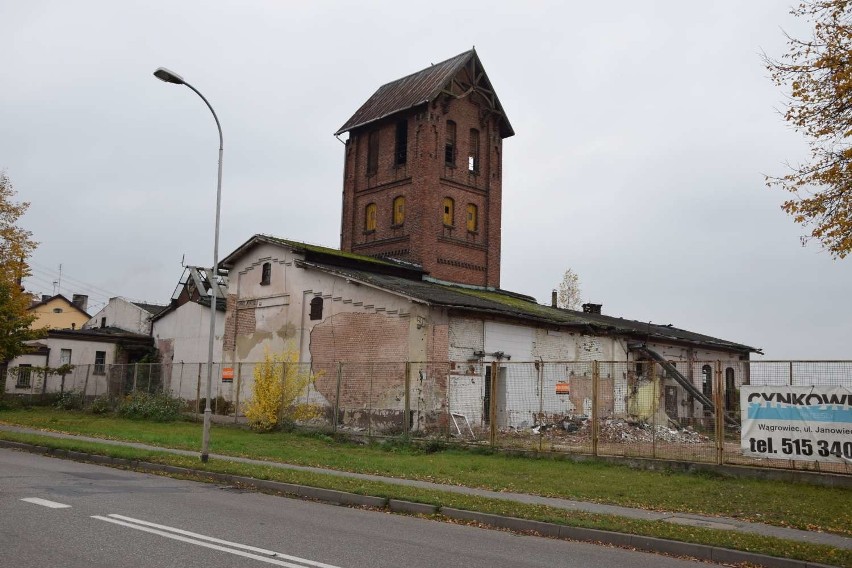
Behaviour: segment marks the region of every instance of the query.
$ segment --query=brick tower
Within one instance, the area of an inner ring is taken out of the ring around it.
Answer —
[[[502,155],[502,139],[515,134],[474,49],[380,87],[335,134],[349,132],[345,154],[341,241],[341,250],[373,256],[389,257],[419,265],[434,279],[495,288],[500,286]]]

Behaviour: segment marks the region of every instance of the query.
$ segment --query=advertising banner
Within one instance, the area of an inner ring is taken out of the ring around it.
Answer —
[[[831,387],[815,386],[757,386],[743,385],[740,390],[742,419],[741,446],[744,455],[755,457],[841,463],[852,463],[852,390],[838,386]]]

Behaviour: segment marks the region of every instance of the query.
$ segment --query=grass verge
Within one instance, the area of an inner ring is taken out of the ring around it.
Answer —
[[[252,465],[213,459],[204,465],[195,458],[154,451],[75,440],[53,438],[39,435],[0,431],[0,439],[10,440],[46,447],[175,466],[202,471],[216,472],[342,491],[449,507],[571,526],[604,530],[707,545],[851,568],[852,564],[852,551],[827,546],[796,542],[777,538],[726,531],[676,525],[661,521],[637,520],[618,516],[567,511],[551,507],[381,483],[302,471],[286,470],[269,466]],[[173,476],[199,479],[193,475]]]
[[[746,521],[852,536],[852,517],[848,505],[848,490],[776,481],[726,478],[712,475],[638,470],[594,461],[579,463],[558,459],[540,459],[493,454],[486,450],[449,448],[429,452],[420,447],[389,442],[364,446],[323,435],[281,432],[257,434],[239,427],[215,425],[211,437],[211,452],[278,462],[501,491],[523,493],[664,511],[733,517]],[[153,423],[38,408],[0,411],[0,422],[43,429],[196,451],[200,445],[201,425],[189,422]]]

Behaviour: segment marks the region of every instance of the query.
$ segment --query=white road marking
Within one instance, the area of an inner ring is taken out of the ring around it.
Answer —
[[[106,516],[92,516],[92,518],[188,543],[288,568],[304,568],[308,566],[320,568],[339,568],[339,567],[247,545],[219,539],[168,526],[114,514]],[[279,559],[285,559],[300,563],[294,564]]]
[[[60,503],[39,498],[22,498],[21,501],[27,502],[43,506],[50,508],[58,509],[63,508],[71,508],[70,505]]]

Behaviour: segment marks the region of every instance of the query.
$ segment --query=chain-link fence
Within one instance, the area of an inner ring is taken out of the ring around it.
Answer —
[[[241,363],[213,365],[211,407],[215,413],[230,416],[235,423],[243,421],[257,378],[264,376],[278,385],[280,418],[311,428],[376,437],[397,436],[520,450],[658,459],[852,473],[851,465],[744,457],[740,447],[740,385],[852,386],[852,361],[670,361],[660,360],[616,361],[516,362],[512,361],[414,362]],[[21,367],[9,369],[5,391],[35,398],[61,392],[80,394],[85,405],[104,397],[114,402],[132,392],[166,393],[186,400],[188,411],[203,412],[207,377],[207,364],[142,364],[77,366],[61,376]]]

